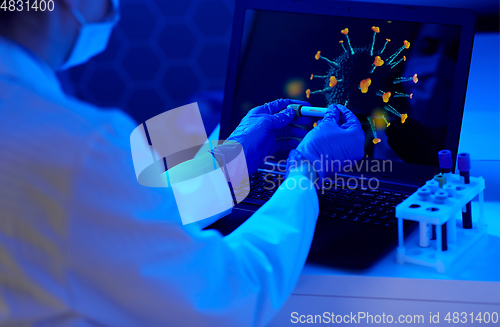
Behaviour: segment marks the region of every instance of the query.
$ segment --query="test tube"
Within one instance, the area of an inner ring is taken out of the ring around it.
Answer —
[[[431,227],[427,222],[421,221],[419,223],[419,246],[422,247],[429,247],[430,245],[431,231]],[[422,187],[418,189],[417,193],[421,201],[427,201],[431,199],[431,193],[430,189],[425,187]]]
[[[452,166],[453,166],[452,162],[452,158],[451,151],[449,150],[443,150],[438,152],[439,160],[439,165],[441,169],[442,174],[448,177],[451,176],[452,172]],[[452,178],[448,178],[449,181]]]
[[[457,212],[457,214],[451,218],[448,222],[447,229],[447,233],[448,231],[447,237],[448,243],[455,243],[457,239],[456,232],[456,220],[457,215],[461,216],[460,212]]]
[[[441,237],[442,243],[442,251],[446,251],[448,248],[447,242],[448,244],[447,238],[448,234],[447,229],[447,223],[443,223],[445,224],[441,225],[441,229],[442,239]]]
[[[430,243],[431,229],[429,224],[425,222],[421,221],[419,223],[419,246],[422,247],[429,247]]]
[[[448,243],[452,243],[456,242],[456,219],[457,218],[453,217],[448,221],[447,228],[447,239]],[[456,193],[456,186],[450,183],[446,183],[442,188],[448,195],[449,198],[455,197]]]
[[[320,118],[324,117],[325,114],[327,110],[327,108],[317,107],[313,107],[305,106],[298,104],[292,104],[287,107],[289,108],[293,108],[295,111],[296,116],[316,117]]]
[[[435,203],[438,204],[446,204],[446,203],[448,199],[448,194],[447,192],[443,190],[439,190],[435,195]],[[447,242],[447,223],[444,223],[441,227],[441,232],[442,238],[441,236],[442,246],[442,250],[445,251],[448,249]]]
[[[470,174],[471,164],[470,155],[467,153],[460,153],[458,156],[458,168],[460,172],[460,176],[464,177],[464,184],[470,184]],[[472,222],[471,205],[470,201],[466,206],[466,211],[462,213],[462,224],[464,229],[472,229]]]
[[[433,179],[428,181],[425,184],[426,188],[428,188],[432,194],[433,194],[438,191],[439,187],[439,182]],[[437,226],[433,225],[432,226],[431,240],[435,240],[436,238],[436,227]]]

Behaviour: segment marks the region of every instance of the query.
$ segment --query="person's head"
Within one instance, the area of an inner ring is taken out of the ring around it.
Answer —
[[[460,35],[455,26],[437,25],[424,25],[421,29],[412,45],[412,51],[406,64],[403,76],[411,76],[416,73],[418,74],[419,83],[406,83],[403,85],[405,93],[413,94],[413,99],[409,102],[413,109],[412,117],[417,120],[425,126],[433,128],[443,128],[447,126],[453,88],[459,45]]]
[[[22,45],[35,52],[55,70],[70,67],[84,62],[94,55],[104,50],[113,26],[118,19],[118,0],[45,0],[46,7],[45,11],[22,8],[19,1],[15,11],[0,11],[0,34]],[[26,2],[22,2],[25,7]]]

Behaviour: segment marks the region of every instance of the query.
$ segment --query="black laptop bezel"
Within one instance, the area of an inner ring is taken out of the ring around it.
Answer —
[[[245,12],[248,9],[339,16],[359,18],[395,20],[412,22],[455,25],[461,26],[461,36],[452,99],[446,144],[446,148],[452,151],[455,163],[458,149],[461,129],[474,35],[475,23],[475,16],[472,11],[465,9],[418,6],[356,2],[348,2],[320,0],[237,0],[235,9],[233,26],[221,121],[220,139],[225,139],[231,134],[230,124],[233,111],[234,95],[239,63],[244,24]],[[420,185],[440,171],[438,167],[426,166],[407,163],[394,163],[392,172],[373,173],[370,177],[376,177],[383,181]]]

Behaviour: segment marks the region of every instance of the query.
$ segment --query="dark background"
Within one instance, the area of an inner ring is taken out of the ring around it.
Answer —
[[[206,129],[209,134],[219,121],[231,34],[232,18],[235,0],[121,0],[121,21],[113,33],[107,50],[86,64],[60,74],[65,90],[70,94],[101,107],[119,107],[128,113],[139,123],[167,110],[195,101],[199,103]],[[405,0],[386,0],[379,2],[408,3],[427,5],[461,7],[473,9],[478,16],[478,31],[499,31],[497,0],[434,0],[409,1]]]
[[[86,101],[102,107],[120,107],[140,123],[167,110],[195,101],[199,101],[207,131],[213,129],[218,122],[221,108],[216,104],[221,101],[225,78],[235,0],[122,0],[120,4],[121,10],[121,21],[114,30],[107,50],[87,63],[60,74],[66,92]]]

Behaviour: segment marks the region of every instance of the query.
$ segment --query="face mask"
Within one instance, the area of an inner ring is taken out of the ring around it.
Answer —
[[[119,18],[119,11],[118,0],[111,0],[113,7],[113,11],[112,16],[102,22],[92,23],[88,23],[78,10],[74,6],[71,10],[75,17],[81,25],[81,27],[75,44],[67,60],[60,68],[61,71],[84,63],[94,56],[104,51],[107,46],[111,33]]]

